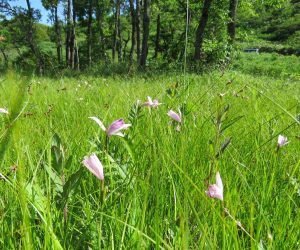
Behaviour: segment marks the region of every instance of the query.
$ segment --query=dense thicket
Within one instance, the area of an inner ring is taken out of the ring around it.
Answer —
[[[194,69],[200,69],[209,64],[222,65],[230,61],[236,38],[240,40],[250,28],[259,28],[262,35],[271,40],[287,40],[291,35],[295,41],[299,35],[299,1],[293,0],[270,0],[266,1],[256,0],[248,1],[228,0],[192,0],[188,2],[181,0],[92,0],[42,0],[42,4],[49,13],[50,26],[43,25],[38,23],[41,17],[40,11],[32,7],[32,1],[26,0],[26,8],[11,5],[11,0],[0,0],[0,51],[2,55],[4,65],[15,64],[22,68],[36,68],[41,73],[49,69],[59,69],[68,68],[77,70],[105,65],[111,62],[128,66],[123,68],[129,69],[136,68],[144,70],[149,65],[171,67],[182,62],[185,56]],[[63,6],[64,16],[58,14],[59,7]],[[261,23],[267,21],[267,25],[261,27]]]

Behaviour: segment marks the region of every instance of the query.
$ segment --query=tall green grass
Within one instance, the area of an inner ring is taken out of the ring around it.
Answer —
[[[275,78],[280,78],[286,80],[290,79],[296,81],[300,81],[300,62],[299,57],[294,55],[290,56],[286,56],[280,55],[273,53],[262,53],[258,54],[254,53],[247,53],[241,52],[238,56],[236,61],[233,62],[232,69],[237,70],[247,74],[255,75],[260,76],[267,76]]]
[[[11,140],[0,140],[5,151],[2,157],[0,173],[4,176],[0,182],[0,248],[5,249],[214,249],[298,249],[300,242],[300,215],[299,211],[300,179],[300,141],[295,137],[299,135],[300,94],[299,81],[250,76],[235,72],[217,73],[200,76],[191,74],[186,77],[189,88],[184,90],[182,77],[170,74],[152,76],[95,78],[84,76],[55,80],[48,78],[19,79],[14,75],[7,75],[1,78],[1,105],[12,111],[12,99],[19,103],[15,124],[11,129],[12,113],[8,116],[1,115],[1,134],[9,133]],[[107,154],[104,149],[104,132],[88,116],[98,116],[107,127],[114,120],[122,118],[134,125],[126,133],[126,138],[111,137]],[[106,195],[104,202],[101,197],[99,180],[88,171],[81,162],[84,156],[96,152],[104,166]],[[215,172],[220,171],[224,186],[224,202],[209,198],[205,193],[208,184],[215,183]],[[168,110],[181,108],[183,115],[183,124],[179,133],[167,115]],[[164,103],[156,109],[135,106],[137,100],[145,101],[148,95]],[[288,136],[290,143],[276,151],[278,134]],[[230,138],[231,142],[220,156],[216,157],[223,143]],[[12,89],[22,85],[24,97]],[[219,116],[221,125],[219,132],[216,122]]]

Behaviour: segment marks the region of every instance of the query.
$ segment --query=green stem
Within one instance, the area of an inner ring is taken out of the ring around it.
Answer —
[[[106,133],[105,140],[105,146],[104,151],[105,149],[105,154],[108,154],[109,141],[109,137]]]
[[[105,204],[105,198],[106,194],[105,189],[104,180],[100,180],[100,198],[101,204]]]

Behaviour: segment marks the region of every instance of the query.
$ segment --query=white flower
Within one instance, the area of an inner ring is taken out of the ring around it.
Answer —
[[[281,135],[279,135],[278,138],[278,146],[279,148],[289,143],[288,139],[286,139],[288,138]]]

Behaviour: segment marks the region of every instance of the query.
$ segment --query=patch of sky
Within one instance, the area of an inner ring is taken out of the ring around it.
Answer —
[[[32,8],[35,9],[39,10],[41,14],[41,20],[40,18],[39,22],[46,25],[51,25],[51,22],[49,17],[50,13],[50,11],[47,11],[42,4],[42,1],[36,0],[31,0],[30,3]],[[27,5],[26,0],[18,0],[14,1],[11,1],[9,2],[12,7],[21,7],[27,9]],[[61,2],[58,7],[58,14],[60,18],[60,19],[64,20],[64,10],[63,5]]]

